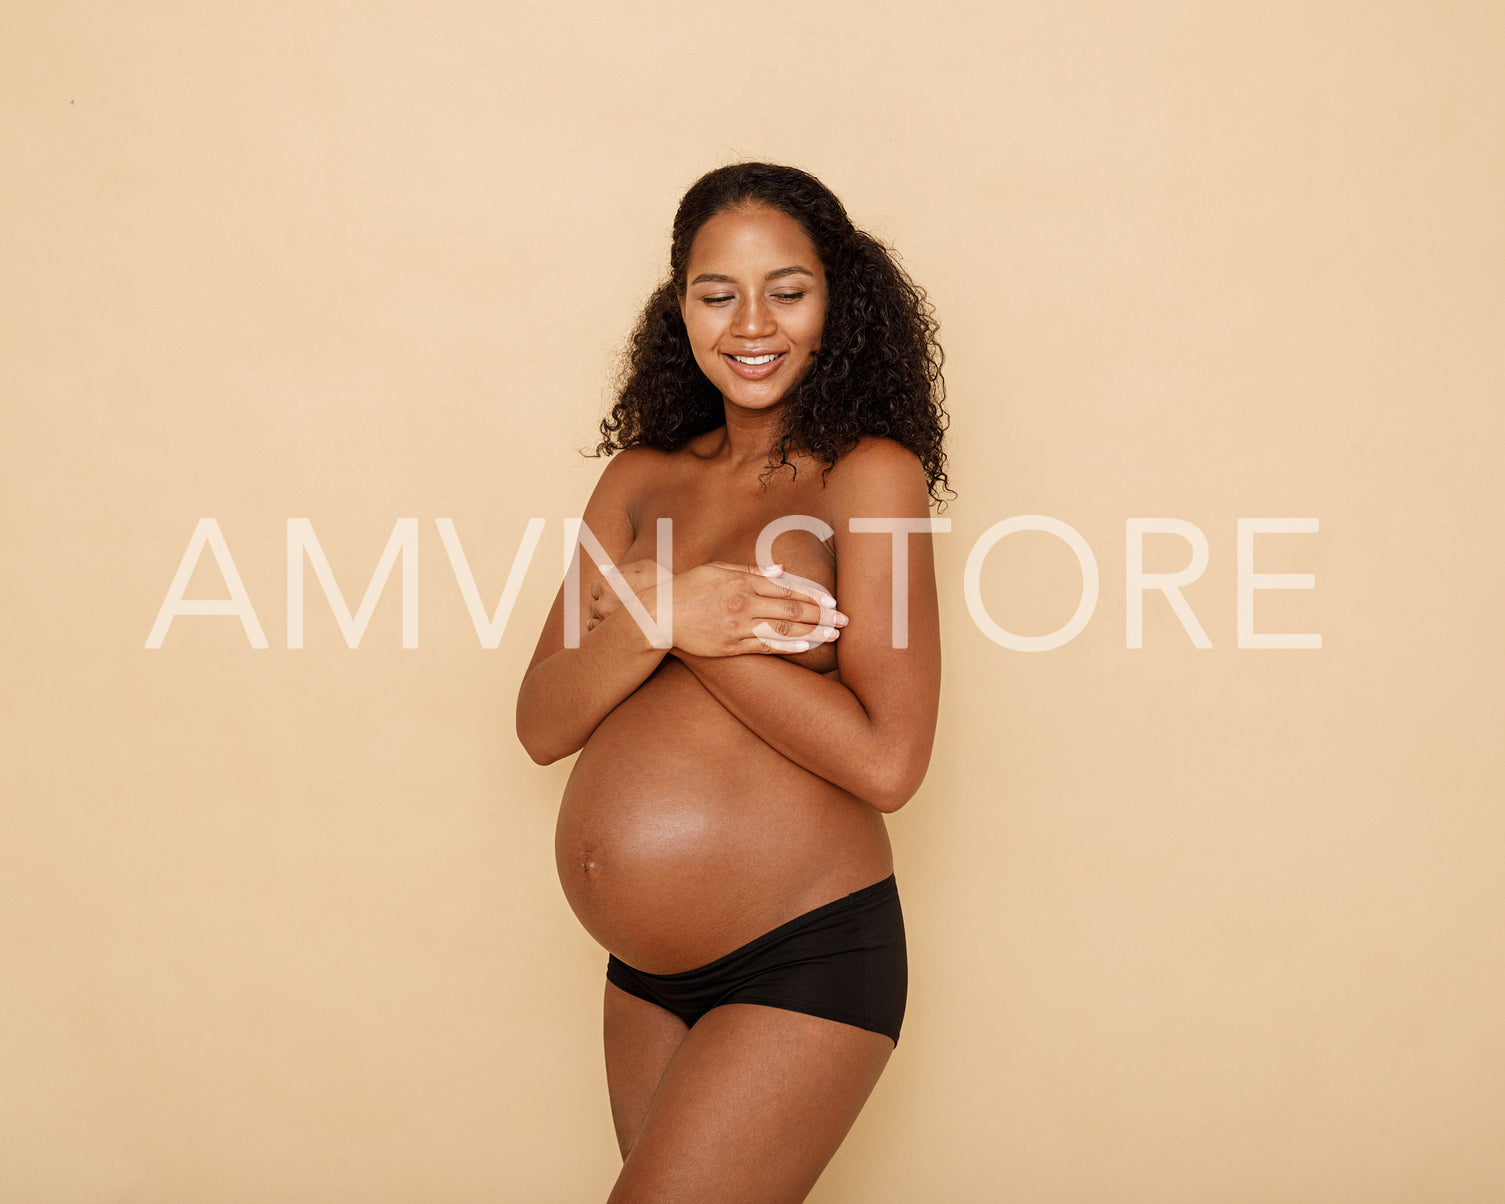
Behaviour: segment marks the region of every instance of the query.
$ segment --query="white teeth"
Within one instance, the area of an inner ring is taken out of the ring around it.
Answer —
[[[757,356],[743,356],[733,355],[732,358],[738,362],[748,365],[760,365],[768,363],[779,357],[775,354],[768,354]]]

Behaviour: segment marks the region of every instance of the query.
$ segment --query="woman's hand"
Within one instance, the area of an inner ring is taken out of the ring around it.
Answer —
[[[887,813],[902,807],[922,782],[934,742],[940,683],[939,611],[929,533],[907,538],[907,557],[897,554],[892,533],[850,522],[854,518],[883,515],[908,520],[930,517],[926,472],[915,454],[885,439],[866,439],[839,459],[824,488],[822,520],[833,529],[841,589],[854,617],[841,633],[840,676],[806,672],[775,657],[697,657],[686,652],[675,655],[729,712],[782,756]]]
[[[848,618],[839,612],[828,594],[807,590],[789,581],[780,581],[782,566],[772,566],[766,571],[757,566],[711,562],[672,577],[672,625],[675,650],[701,656],[718,657],[755,653],[798,653],[836,639]],[[622,606],[617,590],[626,587],[634,592],[650,614],[656,613],[656,597],[661,570],[654,560],[640,560],[621,567],[619,580],[602,565],[603,576],[590,585],[591,612],[585,626],[589,631]]]
[[[596,566],[600,575],[589,584],[590,612],[585,623],[585,630],[590,631],[622,605],[614,584],[610,582],[607,575],[612,566],[604,564]],[[654,559],[642,559],[617,567],[618,571],[633,594],[640,596],[643,591],[668,579],[670,575]]]

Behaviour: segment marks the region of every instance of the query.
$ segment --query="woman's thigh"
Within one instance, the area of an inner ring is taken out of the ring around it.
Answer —
[[[688,1032],[687,1025],[672,1013],[606,982],[603,1013],[603,1034],[609,1098],[619,1148],[625,1160],[642,1124],[666,1066]]]
[[[687,1032],[668,1061],[610,1199],[610,1204],[782,1204],[804,1199],[855,1120],[893,1051],[893,1042],[884,1035],[813,1016],[760,1005],[734,1004],[712,1009]]]

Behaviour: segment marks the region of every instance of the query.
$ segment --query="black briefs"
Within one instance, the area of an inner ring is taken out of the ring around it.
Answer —
[[[696,969],[668,975],[642,973],[611,955],[607,969],[607,981],[631,994],[667,1009],[692,1027],[710,1009],[729,1003],[761,1004],[829,1019],[887,1035],[897,1044],[905,1009],[907,990],[907,961],[903,919],[894,876],[821,906],[779,926],[730,953]]]

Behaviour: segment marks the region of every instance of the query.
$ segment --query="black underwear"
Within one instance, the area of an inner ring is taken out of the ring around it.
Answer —
[[[607,968],[607,980],[626,992],[669,1010],[691,1026],[712,1008],[731,1003],[759,1004],[817,1016],[885,1034],[897,1043],[905,1009],[907,990],[907,959],[902,915],[895,879],[891,877],[807,912],[700,968],[661,976],[642,972],[611,956]]]

